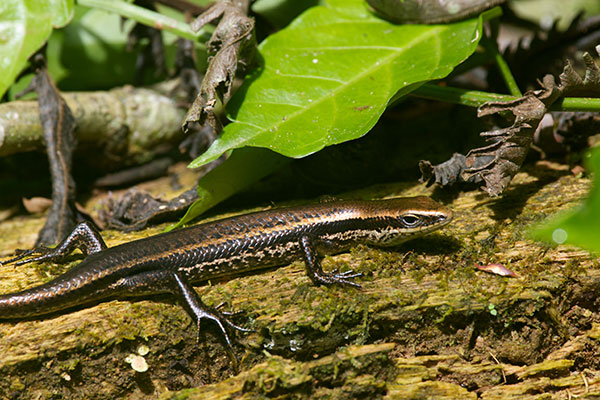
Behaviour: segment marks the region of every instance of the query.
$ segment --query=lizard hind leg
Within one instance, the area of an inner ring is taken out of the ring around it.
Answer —
[[[228,346],[232,349],[232,342],[227,331],[227,326],[236,330],[244,332],[251,332],[252,330],[246,329],[236,325],[223,316],[227,314],[237,314],[235,313],[225,313],[221,312],[216,309],[212,309],[203,303],[200,297],[190,284],[183,279],[179,274],[174,273],[173,277],[177,285],[178,293],[175,293],[182,306],[198,326],[198,334],[200,329],[200,320],[207,319],[213,321],[219,327]]]
[[[233,350],[232,340],[234,336],[230,335],[230,328],[242,332],[252,332],[252,330],[246,329],[236,325],[226,318],[227,313],[221,312],[204,304],[200,297],[186,279],[176,272],[165,270],[152,270],[143,272],[120,279],[110,290],[130,296],[141,296],[159,293],[169,293],[173,294],[197,327],[197,344],[200,340],[200,327],[202,318],[213,322],[217,325],[221,332],[221,336],[225,344],[226,349],[233,363],[236,372],[238,361]]]
[[[252,331],[238,326],[230,321],[220,312],[216,309],[212,309],[204,304],[200,297],[190,284],[183,279],[179,274],[173,273],[174,280],[178,289],[178,293],[174,293],[177,297],[180,303],[196,324],[197,328],[197,344],[200,344],[200,325],[203,318],[214,322],[220,329],[226,345],[225,347],[229,357],[232,361],[235,372],[239,372],[239,362],[235,354],[232,343],[232,339],[228,332],[228,327],[244,332],[250,332]]]
[[[96,228],[90,222],[83,222],[78,224],[68,236],[54,248],[42,246],[27,250],[18,249],[15,253],[15,257],[4,261],[0,261],[0,265],[6,265],[14,263],[17,266],[33,262],[46,261],[61,261],[76,249],[80,249],[85,256],[104,250],[107,246]]]

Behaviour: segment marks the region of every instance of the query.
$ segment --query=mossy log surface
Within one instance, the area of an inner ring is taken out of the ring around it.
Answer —
[[[589,189],[590,179],[573,176],[565,166],[541,161],[519,174],[503,198],[491,199],[481,192],[450,193],[405,184],[378,186],[347,195],[357,197],[407,196],[427,193],[453,207],[456,221],[439,232],[392,249],[378,249],[359,246],[349,253],[325,258],[325,268],[352,269],[363,274],[358,280],[363,289],[313,287],[300,261],[281,268],[196,288],[208,304],[227,303],[225,309],[242,311],[233,320],[255,332],[239,335],[235,350],[240,366],[237,373],[213,326],[204,323],[197,345],[196,330],[182,309],[168,296],[134,301],[111,301],[38,320],[0,321],[0,399],[73,399],[154,398],[167,399],[280,398],[491,399],[586,398],[600,395],[600,321],[597,294],[600,289],[600,269],[596,260],[583,250],[567,246],[552,247],[527,239],[526,228],[552,213],[575,205]],[[0,265],[0,293],[12,292],[45,282],[78,262],[75,256],[69,265],[34,264],[17,267]],[[0,222],[0,247],[3,256],[32,244],[43,217],[23,216]],[[484,274],[473,266],[500,262],[521,276],[516,279]],[[134,234],[104,233],[109,246],[161,231],[157,228]],[[135,363],[145,364],[149,367],[144,373],[133,369]]]

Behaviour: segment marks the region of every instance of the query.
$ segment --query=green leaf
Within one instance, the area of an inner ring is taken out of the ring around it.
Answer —
[[[228,104],[229,116],[233,122],[226,127],[221,137],[215,141],[208,151],[192,162],[191,167],[197,167],[215,159],[228,150],[245,146],[265,147],[290,157],[302,157],[315,152],[326,146],[358,138],[368,132],[384,111],[391,97],[404,88],[416,89],[420,83],[444,77],[474,51],[481,36],[481,18],[472,19],[446,25],[395,25],[378,18],[368,12],[363,2],[358,0],[334,1],[332,6],[312,7],[283,30],[269,37],[259,47],[262,66],[252,74]]]
[[[552,218],[548,221],[538,226],[531,230],[530,235],[535,239],[549,242],[555,244],[570,244],[578,246],[594,252],[600,252],[600,148],[596,148],[586,155],[586,169],[594,172],[594,182],[588,198],[580,206]]]
[[[194,219],[210,208],[233,195],[245,189],[280,168],[291,160],[268,150],[250,147],[237,150],[222,164],[213,169],[200,179],[197,190],[199,197],[189,208],[183,218],[174,225],[166,230],[177,228]]]
[[[252,5],[252,11],[264,18],[276,28],[281,28],[289,24],[294,18],[307,9],[318,4],[319,0],[305,0],[301,1],[295,0],[256,0]]]
[[[74,6],[74,0],[2,0],[0,7],[0,96],[2,96],[25,66],[29,57],[45,43],[52,31],[53,27],[65,26],[72,17]]]
[[[50,42],[60,42],[60,61],[66,70],[58,83],[61,90],[83,90],[106,89],[132,82],[135,76],[135,63],[137,55],[135,51],[126,51],[128,33],[131,29],[134,23],[128,20],[124,22],[120,16],[101,10],[78,6],[76,19],[64,29],[56,32]]]
[[[149,85],[165,79],[165,74],[158,75],[155,70],[144,70],[142,76],[136,68],[136,60],[141,50],[137,47],[132,51],[127,50],[128,35],[135,24],[135,20],[125,20],[118,14],[78,5],[75,9],[75,17],[68,26],[63,29],[54,31],[48,42],[48,68],[61,90],[73,91],[106,89],[131,83],[135,80],[142,85]],[[162,30],[165,58],[167,69],[174,67],[177,36]],[[204,45],[197,42],[196,47],[196,59],[199,70],[205,69],[207,54]],[[178,14],[170,9],[168,17],[174,18]]]

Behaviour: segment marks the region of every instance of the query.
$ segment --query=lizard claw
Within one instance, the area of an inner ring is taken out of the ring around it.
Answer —
[[[47,257],[47,255],[51,250],[43,246],[38,248],[28,249],[17,249],[13,258],[0,262],[0,265],[4,265],[13,264],[17,266],[23,265],[28,263],[42,260]],[[27,257],[38,254],[38,257],[28,258]]]
[[[317,283],[326,285],[337,284],[341,284],[359,288],[362,286],[350,280],[351,279],[362,276],[362,273],[354,273],[354,271],[347,271],[340,273],[334,270],[332,273],[324,273],[324,272],[317,277]]]
[[[221,315],[220,319],[229,326],[234,329],[238,331],[245,332],[254,332],[254,330],[241,327],[237,325],[232,323],[229,319],[222,317],[224,316],[228,317],[232,316],[236,316],[241,314],[244,312],[240,310],[231,312],[227,311],[223,311],[219,310],[227,303],[225,302],[220,302],[215,308]]]

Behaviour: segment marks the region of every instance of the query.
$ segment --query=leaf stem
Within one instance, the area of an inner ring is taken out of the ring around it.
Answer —
[[[550,110],[555,111],[572,111],[595,112],[600,112],[600,98],[567,97],[562,99],[557,100],[550,108]]]
[[[504,95],[493,93],[484,92],[444,86],[429,83],[421,86],[409,94],[416,97],[442,101],[474,107],[478,107],[487,102],[494,101],[512,101],[517,99],[519,97],[508,95]]]
[[[522,93],[519,88],[515,79],[508,65],[502,55],[499,51],[496,42],[491,40],[486,36],[484,36],[481,42],[486,51],[494,60],[499,70],[510,93],[514,96],[521,97]]]
[[[498,6],[497,6],[485,11],[481,14],[482,22],[486,22],[499,17],[502,16],[502,8]]]
[[[198,42],[200,37],[205,33],[202,29],[197,32],[193,32],[187,23],[181,22],[153,11],[123,1],[109,0],[77,0],[78,4],[92,8],[100,9],[106,11],[120,15],[145,25],[169,32],[183,38]]]
[[[409,94],[413,96],[434,100],[443,101],[473,107],[478,107],[487,102],[494,101],[504,101],[504,102],[517,100],[519,96],[505,95],[464,89],[452,87],[439,86],[439,85],[429,83],[421,86]],[[600,111],[600,98],[591,98],[569,97],[556,101],[549,109],[553,111],[592,111],[596,112]]]

